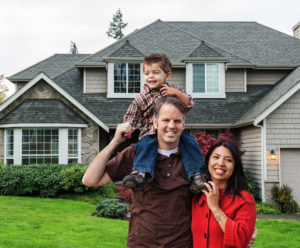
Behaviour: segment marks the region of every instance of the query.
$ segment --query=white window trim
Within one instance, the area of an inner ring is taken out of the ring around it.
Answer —
[[[86,91],[86,68],[84,68],[83,71],[83,92],[85,95]]]
[[[68,128],[58,128],[59,138],[59,164],[67,164],[68,162]],[[13,164],[16,165],[21,165],[22,163],[22,128],[14,128],[14,138],[13,143],[14,141],[13,147],[14,151],[13,152]],[[81,130],[82,129],[78,128],[78,163],[81,163]],[[6,162],[7,157],[6,156],[6,148],[7,130],[5,130],[4,141],[5,141],[4,146],[4,161]]]
[[[114,93],[114,63],[108,63],[107,68],[107,83],[108,83],[107,87],[108,91],[107,94],[107,98],[134,98],[140,93]],[[141,93],[144,83],[144,76],[143,71],[142,64],[140,64],[140,91]],[[124,63],[128,64],[128,62],[121,62],[119,63]]]
[[[226,98],[225,89],[225,64],[223,63],[218,63],[219,67],[219,93],[197,93],[193,92],[193,64],[195,63],[187,63],[186,66],[186,90],[188,94],[195,98]],[[206,81],[205,79],[205,83],[206,85]],[[198,62],[201,63],[203,62]],[[203,63],[206,64],[208,63]]]

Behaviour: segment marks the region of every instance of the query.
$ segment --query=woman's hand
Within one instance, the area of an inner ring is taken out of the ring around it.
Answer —
[[[204,195],[205,194],[207,198],[207,202],[208,206],[213,213],[215,213],[221,210],[219,206],[219,190],[218,186],[211,181],[207,182],[209,183],[204,183],[206,186],[208,190],[203,190]]]

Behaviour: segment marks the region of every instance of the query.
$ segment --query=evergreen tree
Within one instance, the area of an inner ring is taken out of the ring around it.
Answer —
[[[124,35],[123,33],[123,29],[128,25],[128,23],[124,23],[123,20],[123,15],[119,8],[113,16],[113,19],[111,23],[110,21],[109,29],[107,32],[108,37],[111,37],[118,40],[122,39]]]
[[[4,76],[2,75],[0,75],[0,104],[4,102],[5,101],[7,97],[5,93],[8,91],[8,87],[4,84]]]
[[[78,50],[75,42],[71,41],[70,42],[70,53],[73,54],[78,54]]]

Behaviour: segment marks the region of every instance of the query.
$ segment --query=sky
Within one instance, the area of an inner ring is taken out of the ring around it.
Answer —
[[[124,31],[125,35],[143,27],[159,19],[163,21],[254,21],[292,36],[292,27],[300,21],[300,0],[294,0],[183,0],[108,0],[0,0],[0,73],[8,77],[56,53],[69,53],[71,41],[75,42],[80,53],[94,53],[113,43],[114,39],[108,37],[106,33],[113,15],[119,7],[123,15],[123,19],[128,25]]]

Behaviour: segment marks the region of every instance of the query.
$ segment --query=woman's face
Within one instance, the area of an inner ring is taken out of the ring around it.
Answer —
[[[234,169],[234,160],[232,155],[229,149],[223,146],[220,146],[216,148],[215,149],[212,153],[209,160],[208,169],[211,176],[213,182],[217,183],[220,188],[220,186],[223,188],[227,186],[227,183],[229,179],[233,173]]]

